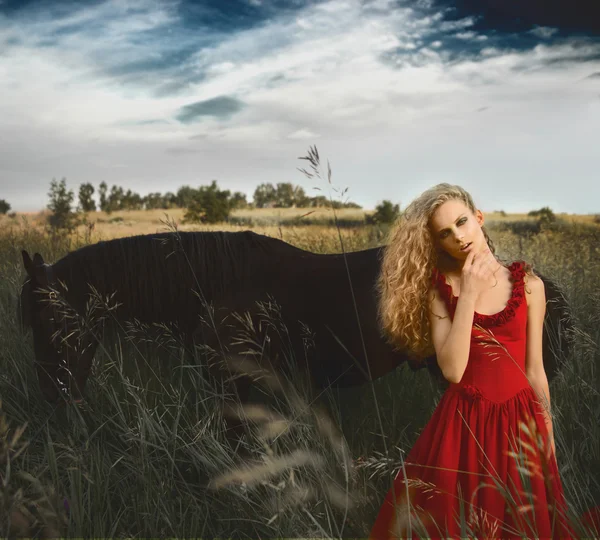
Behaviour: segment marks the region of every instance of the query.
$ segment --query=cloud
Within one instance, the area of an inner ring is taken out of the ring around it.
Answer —
[[[245,104],[238,99],[227,96],[221,96],[214,98],[198,102],[183,106],[175,116],[178,121],[187,124],[197,121],[203,117],[208,116],[227,119],[244,108]]]
[[[544,39],[548,39],[552,37],[557,34],[558,30],[557,28],[554,28],[537,26],[533,29],[529,31],[537,37]]]
[[[287,135],[287,139],[304,140],[310,140],[315,139],[321,136],[313,132],[308,129],[301,129]]]
[[[30,197],[31,185],[53,175],[83,182],[105,178],[109,163],[120,163],[120,168],[110,172],[114,182],[138,182],[138,189],[164,190],[165,177],[181,185],[206,175],[236,184],[234,190],[293,173],[304,144],[318,137],[321,152],[331,158],[335,173],[351,187],[350,195],[366,205],[391,196],[389,189],[408,196],[410,189],[452,177],[467,184],[484,178],[518,190],[524,178],[541,177],[552,190],[559,173],[570,178],[569,166],[586,181],[595,174],[593,139],[600,116],[599,103],[589,84],[571,84],[600,74],[600,43],[590,35],[574,36],[541,24],[521,32],[493,28],[478,15],[445,9],[432,0],[401,4],[395,0],[321,0],[317,2],[254,2],[239,0],[240,11],[225,22],[224,3],[208,0],[202,4],[177,1],[132,0],[125,3],[110,0],[80,9],[25,8],[17,15],[0,15],[0,137],[5,143],[0,152],[0,178],[11,178],[22,198]],[[42,207],[47,185],[42,187],[36,205]],[[589,195],[580,205],[591,204]]]
[[[170,123],[166,120],[162,119],[145,119],[141,120],[126,120],[115,123],[120,126],[150,126],[163,125],[167,125]]]
[[[196,154],[201,151],[197,148],[179,147],[180,146],[176,147],[169,147],[164,151],[168,154],[171,154],[177,156],[187,154]]]
[[[458,39],[469,41],[481,42],[486,41],[489,39],[486,35],[477,34],[476,32],[469,31],[467,32],[461,32],[454,34],[453,38],[454,37]]]

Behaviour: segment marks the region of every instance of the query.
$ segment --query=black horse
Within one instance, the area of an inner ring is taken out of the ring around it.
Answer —
[[[22,323],[32,328],[37,372],[42,393],[51,402],[60,398],[61,389],[77,399],[82,395],[99,339],[98,327],[82,325],[76,322],[90,311],[90,298],[111,298],[111,317],[119,321],[172,324],[187,339],[198,340],[199,318],[211,317],[221,322],[223,328],[234,328],[234,319],[226,319],[233,312],[256,317],[260,302],[276,302],[290,337],[287,346],[307,371],[316,387],[357,385],[386,374],[407,360],[413,369],[426,365],[439,376],[435,356],[422,363],[415,363],[408,352],[395,350],[383,338],[377,321],[375,284],[380,268],[381,248],[343,254],[316,254],[299,249],[279,240],[246,231],[233,233],[219,232],[182,232],[147,235],[112,240],[87,246],[70,253],[52,265],[46,264],[37,252],[32,259],[23,250],[23,260],[28,277],[23,285],[19,303]],[[567,304],[559,289],[543,276],[548,304],[543,342],[544,362],[549,379],[554,377],[568,352],[571,321]],[[313,332],[313,354],[305,354],[306,326]],[[204,332],[200,340],[212,339]]]

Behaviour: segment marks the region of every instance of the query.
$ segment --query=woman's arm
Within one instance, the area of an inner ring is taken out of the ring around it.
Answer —
[[[555,447],[550,407],[550,395],[548,382],[543,363],[542,345],[544,320],[546,309],[546,301],[544,283],[538,276],[531,276],[527,275],[525,283],[526,296],[528,307],[526,349],[526,375],[532,387],[538,396],[544,412],[544,419],[548,428],[552,449],[555,453]]]
[[[467,365],[470,351],[471,334],[474,317],[476,295],[466,293],[459,296],[453,321],[449,316],[448,310],[437,289],[433,288],[429,290],[429,317],[432,340],[435,350],[438,364],[445,378],[450,382],[457,383],[461,380]]]
[[[475,303],[481,291],[492,287],[493,274],[499,264],[487,246],[477,253],[470,251],[465,260],[461,270],[461,280],[460,291],[453,320],[451,322],[446,307],[434,290],[430,291],[430,305],[429,315],[432,332],[432,339],[436,353],[437,360],[444,377],[450,382],[459,383],[463,376],[468,362],[475,309]],[[446,317],[436,316],[443,310]]]

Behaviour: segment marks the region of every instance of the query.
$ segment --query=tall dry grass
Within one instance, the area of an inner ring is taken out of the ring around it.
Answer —
[[[426,372],[412,372],[405,366],[369,387],[327,392],[318,403],[329,406],[325,422],[338,427],[345,437],[337,442],[320,429],[314,398],[307,388],[294,392],[298,379],[288,379],[286,392],[253,391],[259,405],[234,411],[247,420],[244,462],[234,453],[226,436],[220,410],[225,390],[202,374],[202,350],[191,360],[176,343],[161,357],[125,340],[99,351],[86,402],[79,408],[52,409],[40,398],[34,369],[31,336],[17,329],[15,296],[23,278],[19,248],[42,252],[48,260],[56,260],[85,239],[49,238],[32,229],[0,238],[2,366],[1,392],[4,413],[12,426],[27,426],[22,438],[30,444],[13,462],[13,470],[36,479],[49,501],[54,495],[52,523],[59,523],[65,535],[187,535],[316,536],[365,536],[389,483],[389,473],[401,467],[401,456],[411,447],[442,393]],[[598,378],[599,298],[593,287],[600,274],[597,232],[576,230],[571,233],[547,233],[523,240],[505,232],[493,237],[503,257],[528,259],[563,286],[578,319],[579,336],[567,366],[551,387],[559,463],[567,495],[577,512],[600,500],[599,478],[590,472],[600,470],[600,402]],[[364,247],[377,242],[371,231],[342,231],[348,244]],[[333,250],[336,232],[316,241],[314,251]],[[287,240],[310,250],[311,239],[291,236]],[[30,509],[33,530],[41,530],[44,522]],[[377,424],[374,396],[381,412],[381,428]],[[351,457],[360,467],[348,467],[346,457]],[[345,440],[348,455],[339,453]],[[5,499],[14,502],[15,489]],[[385,433],[386,454],[381,433]],[[12,502],[4,508],[18,507]]]

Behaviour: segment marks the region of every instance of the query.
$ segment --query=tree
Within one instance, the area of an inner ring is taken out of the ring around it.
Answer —
[[[11,207],[11,206],[6,200],[2,199],[0,199],[0,214],[6,214],[10,211]]]
[[[178,189],[176,196],[176,203],[179,208],[188,208],[192,202],[196,193],[196,189],[189,186],[183,186]]]
[[[344,203],[344,207],[347,208],[358,209],[362,209],[362,206],[358,204],[351,201],[347,201],[349,202]]]
[[[276,189],[276,199],[275,206],[278,207],[288,208],[293,206],[295,201],[294,192],[294,186],[290,183],[278,183]]]
[[[48,219],[50,226],[54,229],[71,231],[77,226],[77,215],[72,209],[72,205],[74,198],[74,192],[71,190],[67,190],[65,177],[58,183],[54,178],[51,182],[48,194],[50,201],[46,207],[52,212]]]
[[[189,222],[214,223],[225,221],[228,219],[231,208],[230,199],[231,194],[229,190],[220,190],[217,185],[217,181],[213,180],[210,186],[202,186],[197,190],[193,200],[189,206],[184,216],[184,221]]]
[[[90,183],[85,183],[80,185],[79,192],[79,207],[82,212],[91,212],[96,210],[96,204],[92,197],[94,193],[94,186]]]
[[[329,207],[329,203],[328,198],[322,195],[319,195],[314,197],[310,198],[310,204],[309,202],[310,207]]]
[[[124,195],[124,191],[122,187],[113,185],[108,196],[107,207],[107,211],[108,213],[122,209],[122,203]]]
[[[107,195],[108,187],[105,181],[99,184],[99,206],[101,211],[109,212],[108,205],[108,200]]]
[[[538,218],[538,225],[547,225],[556,222],[556,217],[553,211],[548,207],[543,207],[542,209],[530,211],[527,215]]]
[[[385,200],[375,207],[375,212],[371,218],[372,222],[377,223],[393,223],[400,214],[400,209],[398,204],[394,205],[391,201]]]
[[[132,192],[129,188],[126,193],[122,196],[120,205],[121,209],[133,210],[137,210],[142,209],[143,205],[143,201],[141,196],[138,193]]]
[[[245,193],[241,192],[236,192],[231,196],[230,203],[230,207],[233,211],[233,209],[238,209],[247,208],[248,204]]]
[[[176,208],[178,207],[177,200],[177,195],[171,192],[166,192],[163,198],[164,202],[164,208],[168,209],[171,208]]]
[[[268,183],[263,183],[258,186],[255,190],[253,197],[254,203],[257,208],[264,208],[270,206],[275,205],[277,200],[277,190],[272,184]]]
[[[279,208],[300,207],[308,207],[311,203],[311,199],[307,197],[304,189],[300,186],[295,186],[291,183],[278,183],[276,187],[269,183],[259,184],[254,193],[254,205],[258,208],[262,208],[270,206]]]
[[[304,189],[300,186],[295,186],[290,183],[278,183],[277,186],[276,207],[306,207],[309,200],[305,193]]]
[[[167,207],[164,196],[159,192],[153,192],[146,195],[143,200],[145,209],[147,210],[158,209],[166,209]]]
[[[311,200],[306,194],[303,188],[299,186],[295,187],[294,200],[294,205],[298,208],[306,208],[310,206]]]

